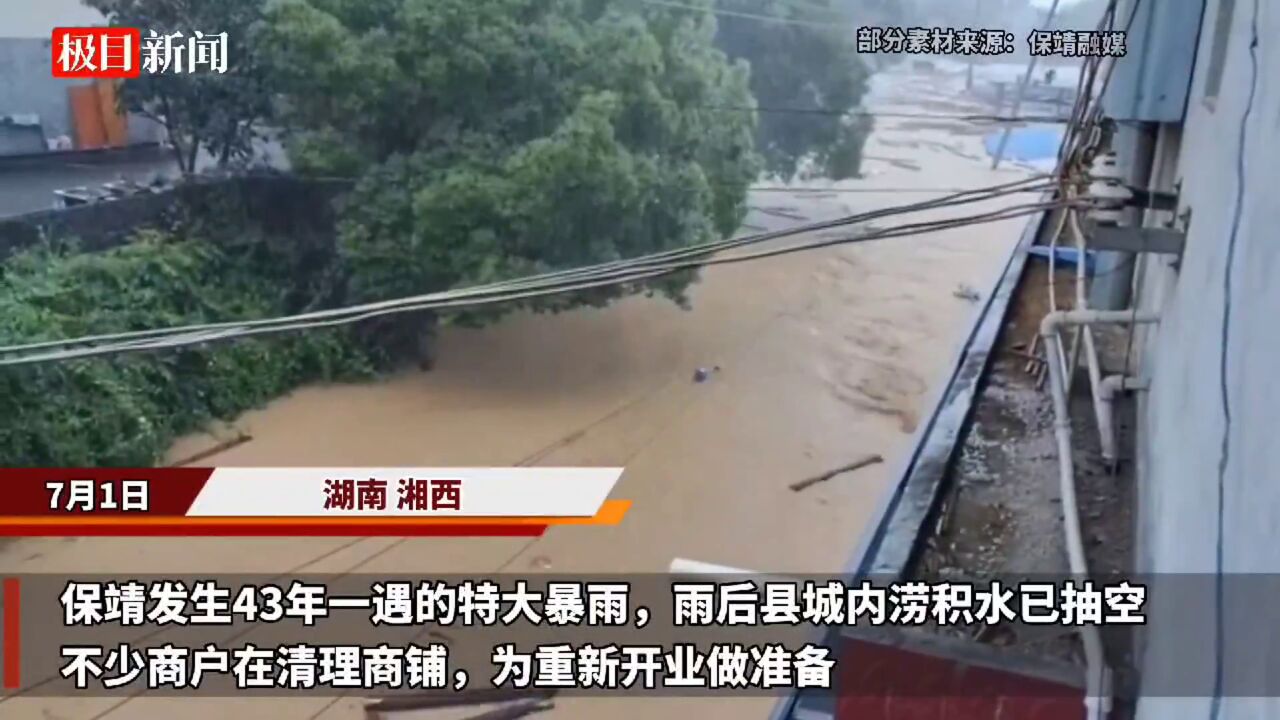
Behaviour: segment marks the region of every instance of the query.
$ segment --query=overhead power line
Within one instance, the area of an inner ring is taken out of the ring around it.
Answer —
[[[693,259],[630,271],[607,278],[574,280],[555,287],[520,291],[508,291],[490,296],[441,301],[429,301],[369,311],[355,316],[346,316],[324,321],[312,321],[258,328],[203,338],[180,338],[148,344],[104,349],[95,348],[79,353],[74,357],[87,357],[125,352],[164,349],[242,337],[348,325],[383,316],[410,312],[457,309],[528,300],[553,295],[651,280],[685,270],[696,269],[713,265],[730,264],[779,256],[798,252],[879,239],[916,235],[960,227],[1028,216],[1064,206],[1062,202],[1045,202],[1012,207],[990,213],[870,231],[861,235],[835,238],[751,253],[706,259]],[[71,352],[62,357],[44,359],[71,359]],[[17,364],[6,360],[0,360],[0,365]]]
[[[854,188],[834,187],[799,187],[777,186],[752,186],[747,189],[752,192],[793,194],[797,195],[850,194],[893,194],[910,193],[933,194],[948,194],[962,192],[961,188],[891,187],[858,187]],[[1043,188],[1029,188],[1024,190],[1013,190],[1009,193],[1043,192]]]
[[[658,6],[697,12],[702,12],[720,16],[731,17],[782,24],[805,26],[826,29],[831,29],[835,21],[818,21],[798,19],[721,9],[700,7],[667,0],[636,0],[643,3]]]
[[[1025,190],[1031,182],[1048,183],[1041,178],[1029,179],[957,194],[953,196],[770,232],[657,253],[628,260],[543,274],[538,276],[451,291],[446,291],[337,309],[269,319],[199,325],[104,335],[0,348],[0,365],[19,365],[188,346],[252,336],[347,325],[386,315],[428,310],[455,309],[526,300],[552,295],[634,283],[704,266],[747,261],[840,244],[911,235],[1028,215],[1058,206],[1062,203],[1038,203],[1011,207],[979,215],[948,218],[754,252],[720,257],[708,257],[731,249],[815,231],[831,229],[888,216],[986,200]]]
[[[805,12],[828,16],[833,20],[848,19],[850,14],[841,8],[831,6],[820,0],[787,0],[781,4],[793,9]],[[727,0],[725,4],[730,5],[736,4],[731,0]]]
[[[309,320],[259,327],[242,327],[212,332],[198,332],[75,350],[60,350],[0,359],[0,365],[23,365],[63,361],[135,352],[155,351],[263,335],[328,328],[357,323],[383,316],[424,311],[448,310],[530,300],[557,294],[585,291],[655,279],[684,270],[763,259],[799,252],[879,239],[910,236],[1028,216],[1064,206],[1062,202],[1046,202],[1017,206],[979,215],[960,217],[871,231],[858,235],[817,241],[739,255],[682,261],[621,273],[613,277],[571,280],[554,287],[534,289],[513,289],[489,295],[448,300],[425,300],[414,303],[366,310],[360,313],[321,320]]]
[[[842,111],[819,108],[798,108],[713,105],[685,106],[715,111],[740,112],[747,112],[829,116],[933,120],[967,122],[1012,123],[1067,123],[1070,119],[1062,116],[1044,115],[955,114],[899,111],[848,110]]]
[[[430,299],[456,298],[516,287],[533,287],[573,277],[581,277],[679,258],[714,253],[742,245],[772,240],[804,232],[824,230],[910,212],[978,202],[1016,192],[1047,189],[1052,183],[1046,174],[1004,183],[962,191],[943,197],[888,207],[817,223],[810,223],[776,231],[760,233],[704,243],[621,260],[550,272],[461,289],[438,292],[358,306],[354,309],[389,307],[393,305]],[[88,336],[72,340],[55,340],[0,348],[0,354],[109,341],[152,339],[177,332],[211,331],[272,324],[282,319],[273,318],[253,321],[236,321]],[[291,319],[317,319],[349,313],[353,307],[317,311],[297,316]]]
[[[0,349],[0,353],[35,350],[97,342],[127,340],[153,340],[161,336],[265,326],[289,320],[312,320],[427,301],[448,300],[488,296],[515,289],[551,287],[570,279],[605,276],[615,277],[617,272],[682,258],[702,256],[745,245],[778,239],[805,232],[823,230],[909,212],[982,201],[1035,188],[1046,189],[1051,183],[1042,178],[1032,177],[1010,183],[961,192],[951,196],[886,208],[824,222],[807,224],[777,231],[762,233],[670,250],[630,259],[565,270],[456,290],[445,291],[346,308],[319,311],[291,317],[248,321],[237,321],[84,337],[74,340],[59,340]]]

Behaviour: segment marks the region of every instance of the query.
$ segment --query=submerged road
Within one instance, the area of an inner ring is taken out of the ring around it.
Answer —
[[[551,529],[540,539],[46,539],[21,541],[0,549],[0,572],[309,572],[324,573],[663,572],[674,556],[771,572],[834,572],[842,568],[882,494],[935,384],[942,381],[980,306],[963,289],[992,287],[1026,220],[1018,220],[792,255],[767,261],[709,268],[692,291],[690,312],[658,299],[632,298],[605,309],[546,316],[519,315],[486,329],[446,331],[435,371],[406,373],[372,384],[307,388],[242,417],[234,425],[254,440],[201,462],[220,465],[410,466],[621,465],[627,468],[613,496],[635,501],[628,517],[617,527]],[[867,147],[866,177],[841,184],[844,189],[978,187],[1024,177],[1026,169],[989,170],[979,134],[966,127],[882,120]],[[0,715],[9,720],[83,720],[182,717],[186,720],[354,720],[362,716],[356,699],[306,698],[280,700],[143,698],[128,700],[0,699]],[[771,229],[937,196],[929,192],[758,193],[748,226]],[[561,717],[767,717],[773,698],[644,700],[562,699],[552,714]],[[876,108],[934,110],[952,80],[877,77]],[[888,461],[796,493],[787,485],[875,453]],[[1015,195],[970,209],[931,211],[916,221],[1031,201]],[[172,451],[175,459],[215,444],[216,438],[186,438]],[[696,367],[721,367],[703,384],[692,381]]]

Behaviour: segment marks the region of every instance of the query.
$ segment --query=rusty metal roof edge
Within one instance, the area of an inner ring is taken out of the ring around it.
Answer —
[[[940,498],[944,479],[966,430],[992,350],[1004,324],[1014,293],[1022,278],[1031,246],[1035,244],[1048,216],[1048,211],[1032,216],[1009,255],[1003,271],[955,358],[947,383],[935,393],[928,419],[917,431],[894,484],[882,500],[875,525],[865,532],[845,570],[850,581],[875,576],[902,577],[914,556],[927,521]],[[801,717],[833,716],[835,708],[832,694],[793,691],[778,702],[769,720],[797,720]],[[815,640],[826,645],[839,628],[819,628]],[[1054,192],[1044,193],[1041,201],[1053,200]]]

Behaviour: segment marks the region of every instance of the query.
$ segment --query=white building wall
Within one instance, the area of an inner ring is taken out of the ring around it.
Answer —
[[[78,0],[0,0],[0,116],[35,114],[40,118],[43,136],[40,149],[44,149],[44,140],[74,135],[68,96],[68,87],[88,83],[83,80],[65,80],[52,77],[52,55],[48,44],[54,27],[100,25],[105,23],[103,16]],[[129,118],[129,143],[158,143],[163,137],[163,128],[152,120],[132,113]],[[0,129],[0,154],[32,152],[28,147],[7,147],[4,129]]]
[[[1178,162],[1184,206],[1192,210],[1186,251],[1175,277],[1160,259],[1146,258],[1140,297],[1162,308],[1164,319],[1144,346],[1144,361],[1152,378],[1140,448],[1140,572],[1205,574],[1176,597],[1151,597],[1151,626],[1146,634],[1139,720],[1234,720],[1280,718],[1280,699],[1223,699],[1215,714],[1210,698],[1168,699],[1176,675],[1186,694],[1200,695],[1213,685],[1214,668],[1221,663],[1227,687],[1269,687],[1261,678],[1280,676],[1280,614],[1267,603],[1245,607],[1231,599],[1232,573],[1280,573],[1280,4],[1271,0],[1236,0],[1229,32],[1214,32],[1220,0],[1209,0]],[[1222,656],[1214,643],[1217,615],[1214,573],[1226,573],[1227,601],[1221,615],[1227,628]],[[1216,99],[1212,95],[1213,43],[1228,38]],[[1250,45],[1256,35],[1257,70],[1252,67]],[[1231,420],[1224,411],[1223,386]]]
[[[48,39],[54,27],[94,26],[105,23],[102,14],[87,6],[80,0],[4,0],[0,5],[0,38],[31,38]]]

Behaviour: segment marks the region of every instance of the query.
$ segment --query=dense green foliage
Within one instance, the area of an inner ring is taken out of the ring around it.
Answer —
[[[855,22],[843,7],[830,0],[725,0],[719,7],[746,15],[777,17],[797,21],[793,23],[768,22],[726,14],[718,17],[717,45],[731,57],[749,62],[751,91],[761,111],[756,143],[771,172],[788,180],[798,171],[801,162],[811,157],[819,173],[840,180],[858,175],[862,151],[871,123],[865,116],[845,116],[849,111],[858,109],[871,72],[855,50]]]
[[[159,460],[177,437],[198,429],[210,419],[231,418],[307,382],[364,376],[371,370],[368,357],[339,330],[191,348],[162,354],[145,354],[6,368],[0,374],[4,412],[0,419],[0,457],[10,466],[148,466]],[[282,312],[289,285],[276,269],[289,265],[252,238],[244,247],[221,249],[205,239],[144,230],[129,244],[103,253],[79,254],[72,248],[41,247],[7,259],[0,282],[0,343],[5,345],[184,324],[268,316]]]
[[[790,177],[807,156],[835,178],[856,174],[866,125],[838,117],[859,104],[867,70],[853,53],[846,29],[734,23],[709,12],[713,0],[682,0],[695,11],[619,0],[94,0],[85,0],[115,24],[167,31],[227,32],[232,42],[228,74],[145,74],[124,84],[124,104],[165,123],[183,171],[191,172],[202,150],[224,164],[249,155],[258,128],[268,119],[284,130],[291,161],[303,173],[356,178],[356,187],[342,204],[338,226],[339,257],[324,273],[344,302],[377,300],[604,262],[713,240],[736,231],[745,214],[747,188],[764,169]],[[395,356],[395,338],[369,338],[361,328],[17,368],[0,371],[0,455],[10,466],[148,465],[161,458],[174,439],[216,418],[230,418],[306,382],[362,376]],[[169,232],[143,231],[127,245],[92,255],[49,245],[6,259],[0,278],[0,344],[15,345],[69,337],[285,314],[318,297],[315,277],[296,274],[299,258],[219,215]],[[584,303],[602,305],[631,292],[657,292],[681,303],[693,272],[656,280],[529,301],[525,306],[552,312]],[[758,14],[789,15],[795,8],[778,0],[726,0]],[[451,321],[475,324],[515,305],[451,315]],[[751,106],[822,109],[820,114],[755,114]]]
[[[270,43],[287,101],[291,159],[303,171],[361,177],[342,221],[341,243],[352,272],[353,295],[362,301],[509,278],[539,271],[607,261],[702,242],[733,232],[744,216],[746,188],[759,172],[751,113],[726,114],[714,108],[750,104],[746,67],[735,66],[713,45],[713,16],[637,9],[633,3],[598,0],[288,0],[273,12]],[[658,290],[679,301],[690,274],[642,287],[619,288],[545,301],[537,309],[557,309],[581,302],[602,303],[628,291]]]
[[[189,38],[196,30],[208,35],[227,34],[227,68],[226,73],[170,71],[156,74],[145,72],[124,84],[120,100],[127,109],[158,121],[166,130],[180,169],[186,174],[194,171],[201,152],[207,152],[220,167],[252,156],[254,140],[272,111],[272,82],[263,63],[258,39],[266,0],[82,0],[103,14],[112,25],[141,28],[145,34],[153,30],[161,35],[180,33]],[[185,62],[189,62],[185,40],[177,40]]]

